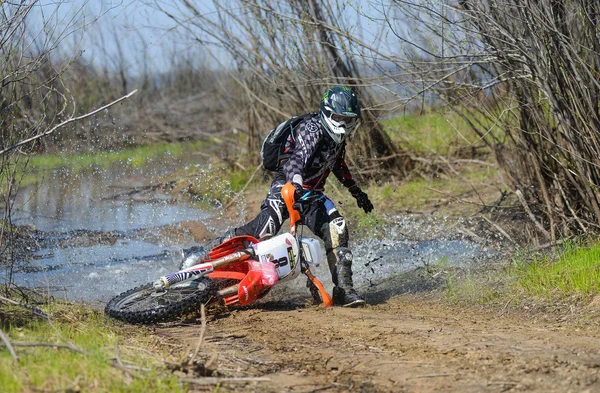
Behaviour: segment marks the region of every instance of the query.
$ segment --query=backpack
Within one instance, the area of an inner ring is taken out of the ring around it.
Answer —
[[[281,160],[291,157],[291,153],[284,153],[285,145],[290,135],[293,141],[295,138],[295,133],[294,129],[298,124],[306,119],[316,115],[316,112],[306,114],[294,117],[280,124],[268,133],[262,144],[261,153],[262,162],[265,169],[272,171],[276,171],[279,167]]]

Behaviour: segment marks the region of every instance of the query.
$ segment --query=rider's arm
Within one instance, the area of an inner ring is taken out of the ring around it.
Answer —
[[[287,181],[301,185],[303,184],[303,178],[304,170],[308,164],[309,160],[315,153],[322,135],[322,131],[318,124],[310,119],[299,124],[297,128],[294,140],[295,144],[294,150],[291,157],[283,164],[283,170]]]
[[[344,149],[341,153],[332,170],[337,179],[347,188],[349,188],[357,184],[353,177],[345,161],[345,146]]]

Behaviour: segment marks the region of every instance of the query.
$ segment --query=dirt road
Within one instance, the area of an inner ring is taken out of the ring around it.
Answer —
[[[295,305],[273,302],[251,309],[234,311],[221,317],[208,317],[205,339],[200,349],[195,370],[185,369],[185,378],[191,379],[190,391],[299,392],[591,392],[600,391],[600,330],[596,319],[585,322],[562,321],[555,313],[548,319],[543,314],[515,310],[453,307],[430,296],[405,295],[362,309],[324,308],[310,305]],[[194,323],[158,327],[155,332],[167,340],[178,353],[193,351],[199,341],[201,323]],[[588,314],[592,316],[599,307],[592,305]]]

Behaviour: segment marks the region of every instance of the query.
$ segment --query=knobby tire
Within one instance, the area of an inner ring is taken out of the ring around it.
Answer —
[[[217,291],[223,287],[223,282],[219,283],[208,278],[204,277],[193,281],[191,287],[180,285],[176,285],[164,291],[156,291],[152,283],[146,284],[127,291],[110,300],[105,309],[106,314],[116,319],[133,324],[148,324],[175,321],[194,316],[200,312],[201,305],[208,302],[216,296]]]

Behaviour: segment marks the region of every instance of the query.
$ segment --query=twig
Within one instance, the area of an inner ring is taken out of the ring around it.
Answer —
[[[206,378],[192,379],[184,378],[180,381],[200,385],[211,385],[225,383],[237,383],[260,382],[267,382],[272,379],[265,377],[234,377],[230,378],[214,377],[204,377]]]
[[[219,357],[219,353],[217,352],[216,351],[206,363],[205,362],[204,368],[208,370],[212,369],[213,367],[216,363]]]
[[[115,343],[115,360],[118,366],[125,374],[125,375],[129,381],[132,381],[133,379],[131,375],[120,359],[118,343]]]
[[[486,162],[481,160],[473,159],[454,159],[456,160],[452,160],[452,162],[457,163],[472,163],[487,166],[492,167],[496,167],[496,165],[495,164]]]
[[[197,345],[193,354],[189,360],[188,361],[190,364],[195,359],[203,344],[206,328],[206,321],[205,308],[204,304],[201,304],[201,329],[199,339]]]
[[[116,100],[93,111],[83,115],[76,117],[67,119],[67,120],[57,125],[48,131],[42,133],[33,137],[26,139],[15,144],[5,149],[0,151],[0,155],[4,154],[16,148],[51,134],[58,129],[63,127],[68,124],[76,121],[84,119],[97,113],[113,105],[130,97],[137,92],[137,89],[128,94]]]
[[[506,232],[497,224],[482,214],[482,215],[479,216],[481,217],[487,222],[491,225],[497,230],[512,243],[515,244],[515,241],[509,236],[507,232]]]
[[[551,242],[539,245],[533,248],[532,251],[536,252],[541,250],[547,248],[559,245],[569,239],[570,238],[566,238],[564,239],[560,239],[555,242]]]
[[[515,192],[521,204],[525,210],[531,220],[539,230],[543,233],[546,238],[551,239],[551,236],[537,220],[532,212],[529,207],[521,191],[517,189]]]
[[[75,352],[87,355],[86,352],[70,344],[48,343],[21,342],[13,342],[12,345],[16,347],[50,347],[55,348],[68,349]]]
[[[102,198],[102,200],[112,200],[117,199],[123,197],[129,196],[144,192],[154,191],[161,188],[165,188],[169,187],[173,188],[177,185],[177,181],[170,181],[168,182],[160,183],[156,184],[148,185],[141,187],[134,187],[132,190],[123,192],[109,197]]]
[[[472,204],[473,205],[487,207],[487,205],[483,203],[480,203],[471,201],[457,197],[454,196],[447,192],[442,191],[426,186],[425,188],[453,199],[457,202],[462,203]]]
[[[75,389],[83,377],[82,375],[77,375],[74,381],[66,387],[53,390],[49,391],[45,391],[43,392],[54,393],[63,392],[67,392],[80,391]]]
[[[80,349],[72,343],[67,340],[64,336],[54,324],[50,318],[51,317],[47,316],[47,321],[50,327],[54,330],[57,335],[58,336],[62,338],[67,343],[64,348],[69,348],[74,351],[83,354],[87,355],[89,354]]]
[[[452,376],[456,374],[454,373],[441,373],[437,374],[430,374],[420,375],[412,377],[408,377],[407,379],[424,378],[442,377],[447,376]]]
[[[0,328],[0,339],[3,341],[9,352],[15,361],[17,361],[19,360],[17,355],[11,343],[8,338]]]
[[[23,304],[14,300],[1,296],[0,297],[0,301],[8,302],[9,303],[20,306],[29,310],[33,312],[34,314],[44,318],[48,317],[44,312],[35,307],[25,304]]]

